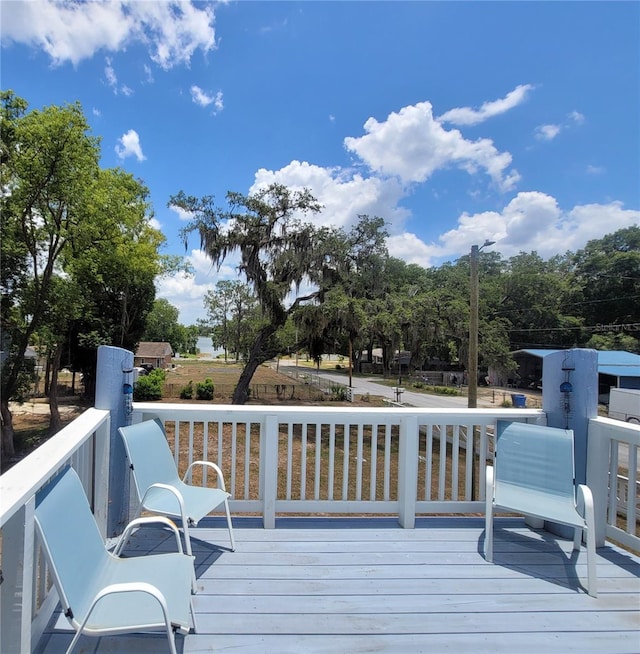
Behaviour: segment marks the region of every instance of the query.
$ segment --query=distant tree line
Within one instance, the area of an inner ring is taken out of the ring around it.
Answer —
[[[436,359],[466,368],[468,353],[470,256],[430,269],[389,256],[386,245],[387,232],[383,218],[361,215],[351,231],[317,226],[304,217],[318,213],[322,208],[308,191],[294,192],[276,183],[249,196],[229,192],[226,203],[219,207],[211,196],[197,198],[180,192],[168,202],[194,216],[184,232],[185,240],[192,231],[200,236],[201,246],[218,267],[231,255],[240,256],[239,280],[221,282],[204,298],[214,343],[247,363],[232,400],[236,403],[247,401],[249,380],[258,365],[271,358],[304,349],[316,360],[326,353],[342,354],[357,367],[361,353],[382,349],[383,370],[389,373],[395,352],[409,350],[414,367]],[[534,251],[503,259],[499,252],[480,251],[479,357],[481,369],[491,367],[511,376],[517,367],[511,353],[517,349],[583,347],[640,352],[640,226],[633,226],[591,241],[579,252],[567,252],[545,260]],[[292,292],[303,285],[308,290],[301,294]]]

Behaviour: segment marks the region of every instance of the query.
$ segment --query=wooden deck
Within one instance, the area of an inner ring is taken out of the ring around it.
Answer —
[[[213,519],[194,531],[199,592],[195,597],[198,632],[177,639],[178,650],[186,654],[199,652],[270,653],[449,652],[545,654],[575,652],[640,653],[640,558],[611,545],[598,550],[598,600],[588,596],[580,581],[586,577],[586,549],[572,555],[572,544],[543,531],[530,530],[519,518],[497,518],[495,538],[495,564],[486,563],[482,555],[484,527],[482,518],[420,518],[412,531],[399,528],[395,519],[282,518],[274,530],[263,530],[255,518],[235,518],[237,552],[228,552],[228,534],[222,523]],[[76,652],[139,654],[166,651],[166,640],[160,634],[81,639]],[[63,653],[71,640],[64,617],[52,622],[38,649],[42,654]],[[130,552],[172,549],[161,531],[151,530],[135,536]]]

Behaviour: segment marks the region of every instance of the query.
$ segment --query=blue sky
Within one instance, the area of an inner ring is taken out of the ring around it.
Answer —
[[[155,0],[96,2],[1,1],[1,85],[27,100],[31,108],[80,101],[96,136],[102,137],[102,166],[120,166],[142,180],[150,190],[157,225],[168,239],[165,252],[189,256],[196,275],[159,280],[158,294],[180,309],[180,321],[189,325],[205,315],[201,297],[221,279],[235,277],[233,260],[217,272],[199,249],[195,236],[186,251],[178,235],[185,218],[166,206],[171,194],[213,195],[222,203],[227,190],[248,193],[272,181],[311,189],[326,209],[315,221],[350,228],[360,214],[379,215],[388,221],[390,254],[428,267],[458,258],[488,238],[504,258],[534,250],[544,257],[583,247],[587,241],[640,222],[640,2],[162,2]]]

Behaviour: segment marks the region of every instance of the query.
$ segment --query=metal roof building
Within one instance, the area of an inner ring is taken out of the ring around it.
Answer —
[[[608,395],[610,387],[640,389],[640,355],[624,351],[598,351],[599,394]],[[545,356],[562,350],[552,349],[523,349],[512,353],[519,366],[519,373],[522,380],[535,379],[540,379],[542,375],[542,367]]]

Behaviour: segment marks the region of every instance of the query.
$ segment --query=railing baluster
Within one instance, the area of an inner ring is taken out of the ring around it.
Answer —
[[[382,426],[376,423],[371,425],[371,441],[370,456],[371,460],[370,465],[370,485],[369,500],[376,500],[377,476],[377,450],[378,432],[381,427]]]
[[[445,499],[446,483],[447,480],[446,475],[447,449],[447,424],[439,424],[439,477],[438,500],[441,501]]]
[[[344,423],[343,426],[344,433],[343,446],[343,475],[342,496],[342,500],[348,500],[349,466],[349,458],[350,436],[350,427],[349,423]]]
[[[387,423],[385,431],[384,463],[384,500],[389,502],[390,498],[391,463],[392,424],[391,423]]]
[[[314,485],[314,499],[319,501],[320,497],[321,466],[322,440],[322,427],[320,423],[316,421],[315,428],[315,462]]]
[[[363,425],[361,422],[357,427],[356,465],[356,500],[361,502],[362,498],[363,470]]]
[[[203,425],[203,460],[208,461],[208,446],[209,422],[204,420]],[[206,487],[208,479],[208,466],[202,466],[202,485]]]
[[[433,464],[433,433],[434,425],[430,423],[427,427],[426,447],[425,454],[425,466],[426,470],[425,479],[425,500],[429,502],[432,498]]]
[[[335,444],[336,433],[335,426],[336,428],[335,422],[332,421],[329,428],[329,449],[328,472],[328,500],[334,500],[334,487],[335,465],[335,455],[336,451]]]
[[[452,464],[451,487],[451,500],[456,501],[458,500],[459,468],[460,442],[460,434],[459,425],[453,425],[452,452],[451,460]]]
[[[238,423],[234,421],[232,424],[231,454],[231,470],[233,471],[233,475],[231,481],[231,489],[230,494],[235,497],[236,491],[237,451],[237,425]]]
[[[307,476],[306,472],[307,460],[307,423],[305,422],[302,426],[301,451],[300,481],[300,499],[302,500],[306,499],[306,480]]]
[[[289,500],[292,498],[292,480],[293,458],[293,433],[294,425],[292,421],[288,426],[288,443],[287,454],[286,495],[286,499]]]
[[[251,423],[247,421],[244,423],[245,427],[245,459],[244,464],[245,468],[244,485],[244,499],[249,499],[250,495],[249,488],[250,488],[251,460]]]

